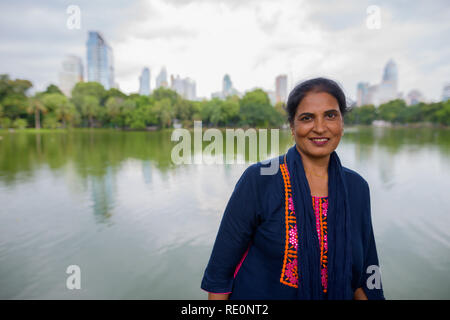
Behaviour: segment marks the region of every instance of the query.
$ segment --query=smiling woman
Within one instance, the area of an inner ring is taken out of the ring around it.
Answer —
[[[356,172],[342,166],[336,150],[343,134],[343,116],[347,110],[345,95],[336,82],[321,77],[303,82],[295,87],[289,95],[287,106],[288,118],[295,143],[287,153],[276,158],[280,170],[275,175],[260,175],[261,167],[271,164],[258,162],[247,168],[237,183],[225,210],[208,265],[205,271],[201,287],[209,293],[209,299],[384,299],[378,264],[378,260],[371,220],[370,195],[368,183]]]

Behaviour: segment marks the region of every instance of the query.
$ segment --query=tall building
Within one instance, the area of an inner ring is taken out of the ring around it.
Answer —
[[[398,98],[399,97],[398,88],[398,72],[396,64],[391,58],[387,63],[384,69],[381,83],[373,85],[369,85],[369,83],[365,82],[359,82],[357,86],[357,105],[359,106],[368,104],[372,104],[376,106]]]
[[[184,98],[188,100],[196,100],[196,82],[189,78],[181,78],[178,74],[175,78],[172,74],[171,77],[171,88]]]
[[[222,88],[222,92],[225,97],[231,94],[232,92],[232,83],[229,75],[227,74],[226,73],[223,79]]]
[[[162,67],[162,68],[159,74],[156,79],[156,89],[162,87],[168,88],[167,72],[165,67]]]
[[[276,103],[281,102],[286,103],[287,101],[287,75],[280,75],[276,77],[275,84],[275,99]]]
[[[385,66],[381,84],[379,85],[378,94],[379,103],[381,104],[398,98],[398,74],[397,67],[394,61],[391,58]]]
[[[59,74],[59,87],[64,94],[69,97],[71,96],[71,92],[76,83],[83,81],[83,66],[82,59],[76,56],[70,55],[65,57],[62,63],[62,68]]]
[[[446,85],[445,85],[443,89],[442,100],[445,101],[449,100],[450,98],[450,83]]]
[[[369,100],[368,101],[369,95],[369,83],[365,82],[359,82],[357,85],[357,102],[356,100],[357,106],[367,105]]]
[[[115,87],[114,77],[113,54],[111,47],[107,44],[102,35],[98,32],[90,31],[88,35],[87,48],[87,79],[89,82],[93,81],[101,83],[107,90],[111,88]]]
[[[425,102],[425,99],[423,95],[419,90],[415,89],[409,92],[406,98],[406,101],[407,105],[415,105],[421,102]]]
[[[211,96],[213,98],[218,98],[223,100],[225,99],[229,96],[235,95],[242,96],[242,94],[237,91],[233,86],[230,76],[227,74],[225,74],[223,79],[222,82],[222,90],[217,92],[212,93]]]
[[[149,68],[145,67],[142,71],[141,75],[139,79],[140,86],[139,89],[139,94],[142,95],[150,95],[150,72]]]

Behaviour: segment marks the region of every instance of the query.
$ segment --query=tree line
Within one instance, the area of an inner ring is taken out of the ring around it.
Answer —
[[[286,116],[283,106],[279,104],[273,108],[267,94],[260,88],[246,93],[241,99],[237,96],[231,96],[223,100],[216,98],[210,100],[196,101],[186,100],[175,91],[162,87],[155,90],[148,96],[133,94],[128,95],[115,88],[107,90],[98,82],[80,82],[76,84],[71,93],[71,97],[66,97],[56,85],[50,85],[44,92],[38,92],[31,96],[26,93],[32,86],[31,81],[18,79],[14,80],[10,79],[8,75],[0,75],[0,127],[5,128],[22,128],[29,127],[53,129],[57,128],[80,127],[113,128],[142,130],[148,128],[168,128],[173,126],[174,122],[178,123],[185,127],[193,127],[193,120],[202,120],[204,125],[221,126],[279,127],[285,122]]]
[[[169,128],[178,123],[185,127],[192,127],[194,120],[202,121],[205,126],[256,127],[280,127],[286,124],[287,118],[284,103],[278,103],[273,107],[266,92],[261,89],[255,89],[246,93],[242,98],[235,95],[222,100],[217,98],[194,101],[187,100],[171,89],[159,88],[155,90],[148,96],[133,94],[128,95],[115,88],[107,90],[98,82],[78,82],[71,92],[71,97],[66,97],[56,85],[49,85],[45,91],[28,94],[32,84],[29,80],[17,79],[13,80],[7,75],[0,75],[0,127],[5,128],[24,128],[29,127],[50,129],[76,127],[114,128],[140,130],[146,129]],[[408,107],[403,100],[394,100],[376,107],[372,105],[354,107],[345,116],[345,124],[370,124],[375,120],[383,120],[394,123],[430,122],[450,126],[450,101],[431,103],[421,103]]]
[[[359,124],[370,125],[376,120],[383,120],[390,123],[397,124],[406,124],[427,122],[440,125],[450,126],[450,100],[438,102],[426,103],[421,102],[413,105],[408,106],[403,99],[396,99],[380,105],[377,109],[374,105],[365,105],[358,107],[353,107],[351,111],[345,116],[345,124]]]

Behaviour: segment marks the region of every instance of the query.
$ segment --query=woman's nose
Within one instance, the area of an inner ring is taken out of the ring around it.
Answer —
[[[322,119],[319,117],[315,119],[314,124],[314,130],[317,132],[324,132],[326,128],[324,119]]]

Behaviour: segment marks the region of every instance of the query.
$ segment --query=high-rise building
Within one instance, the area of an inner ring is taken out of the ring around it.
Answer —
[[[357,88],[357,105],[359,106],[367,104],[372,104],[376,106],[398,98],[399,97],[398,88],[398,73],[397,66],[391,58],[386,65],[384,69],[383,75],[381,83],[373,85],[370,85],[366,82],[362,82],[358,83]]]
[[[193,80],[189,78],[186,78],[185,81],[185,98],[188,100],[195,100],[197,99],[196,92],[196,82]]]
[[[276,103],[281,102],[286,103],[287,101],[287,75],[280,75],[276,77],[275,84],[275,99]]]
[[[167,72],[165,67],[162,67],[162,68],[159,74],[156,79],[156,89],[162,87],[168,88]]]
[[[406,101],[407,105],[415,105],[421,102],[425,102],[425,99],[423,95],[419,90],[415,89],[409,92],[406,98]]]
[[[386,65],[384,69],[383,78],[378,90],[378,99],[380,104],[393,100],[398,98],[398,93],[397,89],[398,83],[398,74],[397,67],[394,61],[391,58]]]
[[[241,93],[236,90],[233,86],[230,76],[227,74],[225,74],[222,81],[222,90],[217,92],[213,92],[211,95],[212,98],[218,98],[223,100],[227,98],[229,96],[237,95],[241,97],[242,95]]]
[[[59,74],[59,87],[64,94],[69,97],[71,96],[71,92],[76,83],[83,81],[83,66],[82,59],[76,56],[70,55],[66,56],[62,63],[62,68]]]
[[[222,90],[223,96],[227,97],[225,96],[231,95],[232,91],[232,83],[229,75],[227,74],[226,73],[223,79],[222,88]]]
[[[87,80],[101,83],[107,90],[111,88],[115,87],[114,77],[113,54],[111,47],[107,44],[100,32],[90,31],[88,35],[87,48]]]
[[[449,100],[450,98],[450,83],[446,85],[445,85],[443,89],[442,100],[445,101]]]
[[[142,95],[150,95],[150,72],[149,68],[145,67],[142,71],[141,75],[139,79],[140,86],[139,89],[139,94]]]
[[[369,83],[365,82],[359,82],[357,85],[357,102],[356,100],[357,106],[360,106],[368,104],[369,92]]]
[[[172,74],[171,77],[171,88],[184,98],[188,100],[196,100],[196,82],[189,78],[181,78],[178,74],[175,78]]]

